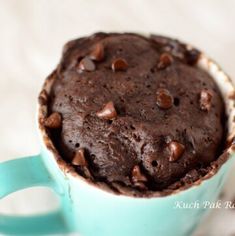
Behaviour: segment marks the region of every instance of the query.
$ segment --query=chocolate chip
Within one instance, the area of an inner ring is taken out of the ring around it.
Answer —
[[[159,107],[163,109],[169,109],[173,104],[173,98],[169,91],[166,89],[161,88],[157,90],[157,99],[156,97],[157,101],[156,102],[158,106]]]
[[[172,65],[170,64],[174,61],[173,60],[172,56],[168,53],[165,53],[161,54],[157,67],[159,69],[164,69],[170,65]]]
[[[84,149],[82,148],[80,148],[75,154],[72,161],[72,164],[76,166],[87,166],[87,163],[85,158]]]
[[[113,103],[111,100],[110,102],[109,102],[104,106],[102,110],[99,111],[95,114],[100,118],[110,120],[111,120],[117,117],[117,113]]]
[[[78,65],[79,70],[84,71],[94,71],[96,67],[94,63],[90,58],[86,57],[84,58],[80,61],[79,66]]]
[[[195,65],[197,62],[200,56],[200,52],[199,51],[195,49],[190,49],[192,50],[186,50],[185,55],[186,62],[190,65]]]
[[[209,111],[211,107],[212,97],[213,97],[212,92],[206,89],[203,89],[200,94],[200,106],[201,110],[205,111]]]
[[[48,128],[56,129],[61,127],[62,123],[62,119],[61,115],[57,112],[52,113],[48,118],[47,116],[46,120],[45,118],[44,125]]]
[[[169,161],[172,162],[176,161],[181,157],[185,150],[185,146],[182,144],[176,141],[171,141],[168,145],[170,152],[170,156]]]
[[[95,61],[102,61],[104,58],[104,48],[102,44],[101,43],[97,43],[93,49],[89,56],[90,58],[91,59]]]
[[[137,165],[135,165],[132,170],[132,176],[131,176],[133,184],[134,183],[143,182],[147,182],[147,180],[146,176],[142,174],[139,166]]]
[[[115,59],[112,63],[111,67],[113,71],[123,71],[127,70],[128,66],[128,65],[125,59],[119,58],[117,59]]]

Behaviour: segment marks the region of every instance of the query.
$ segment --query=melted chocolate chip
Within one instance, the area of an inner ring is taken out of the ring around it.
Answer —
[[[165,53],[161,54],[157,67],[159,69],[164,69],[170,65],[172,65],[170,64],[174,61],[173,60],[172,56],[168,53]]]
[[[157,101],[156,102],[158,106],[159,107],[163,109],[169,109],[173,104],[173,98],[169,91],[166,89],[165,89],[162,88],[157,90],[157,99],[156,97]]]
[[[102,61],[104,58],[104,47],[101,43],[97,43],[93,49],[93,50],[90,54],[89,56],[92,60],[97,61]]]
[[[143,182],[147,182],[147,180],[146,176],[142,174],[140,169],[138,165],[135,165],[133,169],[132,170],[132,177],[131,175],[132,179],[133,184],[134,183]]]
[[[94,63],[90,58],[86,57],[84,58],[80,61],[79,66],[78,65],[79,70],[84,71],[93,71],[97,68],[96,67]]]
[[[211,107],[212,97],[213,97],[212,92],[206,89],[203,89],[200,94],[200,106],[201,110],[205,111],[209,111]]]
[[[47,128],[56,129],[61,127],[62,123],[62,119],[61,115],[57,112],[52,113],[49,117],[48,117],[45,119],[44,124]]]
[[[75,154],[72,161],[72,164],[78,166],[87,166],[87,164],[84,153],[84,149],[82,148],[80,148]]]
[[[170,142],[168,146],[170,151],[170,156],[169,161],[172,162],[176,161],[181,157],[185,150],[185,146],[182,144],[178,142],[174,141]]]
[[[190,65],[195,65],[197,62],[200,56],[200,52],[199,51],[195,49],[190,49],[192,50],[188,50],[185,52],[185,56],[186,62]]]
[[[110,120],[111,120],[117,117],[117,113],[113,103],[111,100],[110,102],[109,102],[104,106],[102,110],[99,111],[95,114],[100,118]]]
[[[128,65],[125,59],[119,58],[117,59],[115,59],[112,63],[111,67],[113,71],[123,71],[127,70],[128,66]]]

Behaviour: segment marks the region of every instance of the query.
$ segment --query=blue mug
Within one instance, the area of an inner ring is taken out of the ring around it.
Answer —
[[[44,105],[39,105],[39,128],[42,139],[42,148],[40,154],[10,161],[0,164],[0,199],[16,191],[26,188],[37,186],[45,186],[51,188],[59,196],[60,202],[60,208],[53,212],[43,215],[27,217],[19,217],[0,215],[0,233],[8,235],[43,235],[72,233],[90,236],[157,236],[170,236],[174,235],[179,236],[190,236],[208,210],[209,209],[202,206],[205,201],[212,202],[216,200],[222,188],[229,170],[235,160],[234,153],[235,147],[232,143],[220,157],[224,162],[220,167],[214,166],[208,174],[187,188],[181,188],[176,190],[165,196],[155,196],[143,198],[122,195],[118,195],[85,179],[74,172],[65,161],[61,158],[40,122],[47,114],[47,107]],[[197,65],[212,75],[219,87],[226,103],[226,109],[228,116],[228,139],[233,138],[235,127],[233,119],[234,115],[233,101],[229,99],[229,95],[234,94],[234,88],[228,76],[212,61],[202,54]],[[43,89],[49,92],[53,81],[53,76],[49,76],[44,85]],[[182,203],[188,205],[196,202],[200,207],[188,208],[178,207],[177,205]]]

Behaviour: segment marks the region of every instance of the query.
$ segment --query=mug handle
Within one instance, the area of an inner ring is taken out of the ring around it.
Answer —
[[[31,187],[39,186],[43,186],[48,187],[52,189],[60,196],[63,192],[60,186],[57,185],[43,163],[41,155],[40,155],[31,156],[27,157],[0,163],[0,199],[10,194],[19,190]],[[14,216],[0,215],[0,234],[15,235],[45,235],[52,234],[65,233],[69,232],[68,228],[63,218],[61,209],[59,209],[54,212],[51,212],[47,214],[35,216],[22,217]]]

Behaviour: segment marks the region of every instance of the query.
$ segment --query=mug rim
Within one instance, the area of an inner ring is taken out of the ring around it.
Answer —
[[[39,94],[39,99],[37,113],[39,131],[43,142],[48,151],[50,151],[60,170],[63,174],[84,182],[96,188],[118,196],[137,198],[155,198],[171,196],[194,187],[201,185],[204,181],[208,180],[217,174],[221,168],[231,157],[235,152],[235,144],[234,140],[235,134],[235,119],[232,118],[235,117],[235,87],[231,79],[217,63],[200,50],[201,53],[196,66],[205,71],[211,76],[216,83],[224,101],[227,118],[227,128],[228,126],[226,141],[227,146],[215,161],[221,160],[220,165],[211,163],[210,164],[212,168],[206,175],[191,183],[192,184],[187,184],[173,190],[169,190],[154,191],[146,195],[140,196],[136,196],[128,192],[124,194],[116,192],[110,188],[108,184],[101,184],[85,178],[77,173],[73,167],[63,159],[53,142],[49,136],[45,126],[44,125],[44,121],[48,114],[48,95],[50,94],[51,88],[54,82],[56,73],[56,69],[45,79],[40,93]],[[187,49],[197,49],[194,47],[189,44],[185,44]]]

